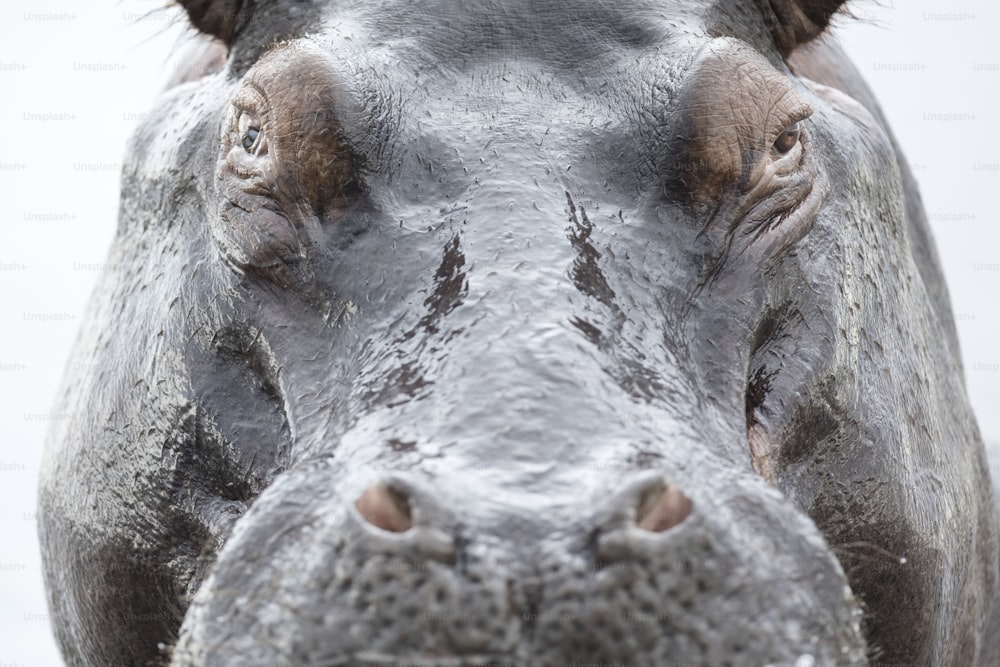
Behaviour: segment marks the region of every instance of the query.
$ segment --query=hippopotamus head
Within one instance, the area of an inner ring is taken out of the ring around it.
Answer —
[[[967,400],[950,308],[916,190],[870,95],[835,44],[813,44],[842,3],[833,0],[619,1],[500,0],[467,4],[438,0],[182,1],[195,26],[216,39],[135,133],[124,169],[119,230],[76,350],[94,362],[68,376],[41,479],[40,526],[52,612],[70,664],[281,665],[472,665],[861,664],[871,659],[918,664],[969,664],[979,656],[997,579],[996,525],[983,449]]]

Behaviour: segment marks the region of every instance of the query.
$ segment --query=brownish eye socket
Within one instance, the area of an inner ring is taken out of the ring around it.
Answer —
[[[801,122],[796,122],[785,129],[777,138],[773,146],[774,150],[780,155],[784,155],[788,153],[798,144],[801,133]]]

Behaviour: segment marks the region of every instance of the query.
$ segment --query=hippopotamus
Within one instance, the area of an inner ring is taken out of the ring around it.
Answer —
[[[127,146],[117,233],[82,329],[62,391],[41,474],[38,522],[54,629],[68,665],[457,666],[997,664],[1000,638],[997,517],[987,455],[966,395],[951,306],[915,181],[871,93],[828,31],[844,4],[836,0],[687,1],[182,0],[201,42]]]

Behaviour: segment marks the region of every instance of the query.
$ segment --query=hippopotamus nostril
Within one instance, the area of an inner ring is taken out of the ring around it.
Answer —
[[[408,531],[413,524],[409,501],[406,494],[396,489],[380,484],[375,484],[367,489],[358,499],[355,505],[362,517],[371,524],[386,531],[400,533]]]
[[[634,557],[638,552],[659,551],[667,534],[687,520],[694,511],[694,504],[680,488],[658,473],[648,473],[635,478],[618,493],[597,517],[596,554],[598,561],[606,563]]]
[[[639,500],[636,510],[636,524],[638,528],[652,532],[663,532],[679,524],[690,514],[692,507],[691,500],[677,487],[670,484],[665,487],[652,488],[643,493]]]
[[[391,554],[407,558],[428,559],[450,565],[455,565],[459,550],[456,537],[459,531],[453,514],[437,500],[437,494],[433,493],[417,480],[398,475],[368,482],[361,486],[364,490],[353,504],[349,513],[351,530],[360,529],[355,535],[372,553]]]

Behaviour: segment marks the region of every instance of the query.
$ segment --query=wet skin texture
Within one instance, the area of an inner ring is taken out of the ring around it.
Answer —
[[[781,665],[890,663],[968,665],[995,659],[996,517],[984,449],[968,405],[950,306],[915,185],[870,94],[833,41],[815,41],[840,2],[500,1],[238,2],[183,2],[196,27],[215,37],[133,137],[123,174],[119,230],[77,346],[75,370],[67,377],[42,472],[39,523],[55,630],[70,665],[477,665],[495,662],[547,667],[579,663]]]

